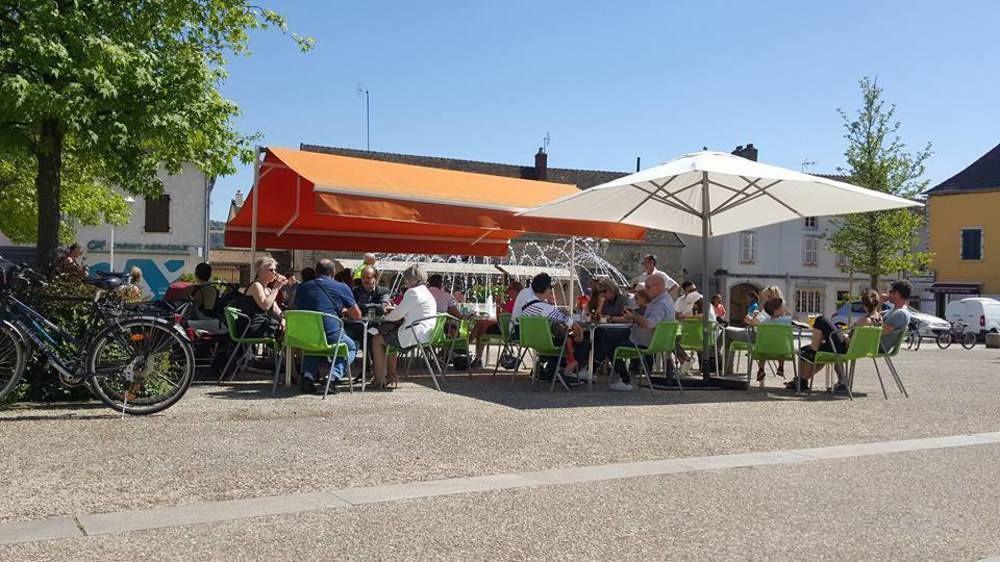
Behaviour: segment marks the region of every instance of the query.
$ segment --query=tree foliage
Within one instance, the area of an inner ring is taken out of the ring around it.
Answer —
[[[846,130],[845,137],[848,144],[845,154],[847,166],[844,170],[856,185],[906,198],[916,198],[927,188],[927,180],[921,179],[924,173],[924,163],[931,153],[930,142],[921,150],[911,153],[898,134],[902,124],[895,118],[895,106],[884,102],[883,90],[875,79],[864,77],[859,83],[862,95],[862,104],[853,117],[839,109]],[[930,257],[929,253],[916,251],[920,229],[924,221],[923,215],[910,209],[900,209],[844,216],[834,220],[834,231],[828,240],[831,250],[845,257],[848,269],[868,274],[872,286],[877,288],[882,277],[900,272],[920,271],[926,268]]]
[[[56,245],[59,227],[72,227],[73,222],[122,221],[126,208],[117,190],[138,196],[159,194],[162,189],[156,171],[178,173],[183,162],[194,164],[210,176],[234,173],[235,158],[250,159],[254,137],[238,133],[233,124],[239,108],[221,95],[218,88],[226,77],[224,67],[228,56],[248,54],[249,32],[270,26],[286,31],[285,22],[278,14],[241,0],[0,0],[0,162],[0,188],[3,196],[0,211],[18,211],[17,221],[0,223],[0,229],[19,241],[37,237],[40,255],[47,255]],[[303,50],[310,48],[312,40],[291,34]],[[31,217],[37,217],[37,228],[29,227]]]

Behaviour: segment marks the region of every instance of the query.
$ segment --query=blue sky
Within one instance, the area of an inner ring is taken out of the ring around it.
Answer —
[[[254,34],[251,57],[232,60],[223,93],[241,105],[240,130],[263,133],[262,144],[297,147],[300,142],[363,148],[363,110],[355,88],[361,81],[372,93],[372,150],[529,164],[547,131],[551,135],[549,166],[630,171],[639,155],[645,167],[704,146],[727,151],[752,141],[759,149],[761,161],[798,169],[804,160],[816,161],[811,171],[830,172],[843,165],[843,128],[837,107],[853,111],[860,101],[857,79],[876,74],[904,125],[901,136],[913,149],[934,143],[926,177],[934,183],[947,178],[1000,142],[1000,42],[997,38],[1000,1],[779,2],[669,1],[654,2],[502,1],[348,2],[295,0],[262,3],[287,15],[291,29],[316,39],[316,48],[303,55],[288,38],[274,31]],[[234,191],[249,188],[253,172],[244,165],[236,175],[219,179],[213,198],[212,218],[223,219]]]

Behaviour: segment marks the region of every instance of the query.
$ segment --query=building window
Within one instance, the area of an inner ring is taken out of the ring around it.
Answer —
[[[818,230],[818,221],[817,217],[804,217],[804,228],[807,230]]]
[[[803,240],[803,265],[809,266],[813,266],[817,265],[818,259],[818,254],[819,238],[816,236],[805,236]]]
[[[170,196],[165,194],[159,197],[145,197],[145,232],[151,232],[170,233]]]
[[[961,260],[983,260],[983,233],[981,228],[961,229]]]
[[[740,239],[740,263],[745,264],[752,264],[756,262],[757,245],[756,232],[742,232]]]
[[[839,268],[846,268],[848,265],[848,261],[847,256],[838,253],[836,256],[836,266]]]
[[[795,304],[796,312],[803,314],[821,314],[823,309],[823,289],[798,289],[795,295]]]

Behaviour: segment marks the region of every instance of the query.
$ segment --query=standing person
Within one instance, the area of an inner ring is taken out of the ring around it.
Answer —
[[[363,258],[362,263],[355,267],[352,273],[352,278],[355,280],[361,280],[365,268],[368,267],[375,269],[376,261],[376,256],[372,253],[366,253]]]
[[[301,284],[296,291],[295,309],[313,311],[356,320],[360,319],[361,314],[350,288],[345,284],[332,278],[334,266],[332,261],[323,258],[315,265],[316,279]],[[348,347],[348,359],[336,358],[328,375],[338,382],[345,377],[346,365],[354,361],[357,351],[357,346],[354,340],[346,334],[341,335],[341,324],[329,318],[324,318],[324,326],[328,343],[333,344],[339,340]],[[302,364],[303,371],[299,386],[303,392],[311,394],[316,392],[317,370],[320,358],[315,356],[304,356]],[[332,385],[331,390],[336,393],[336,387]]]
[[[634,289],[641,289],[648,277],[654,274],[660,274],[665,277],[668,292],[672,298],[676,298],[678,291],[678,286],[677,282],[664,272],[657,268],[657,257],[653,254],[647,254],[642,261],[643,272],[632,279],[632,284]]]
[[[403,272],[403,283],[406,289],[402,299],[397,307],[386,315],[386,321],[395,324],[384,324],[382,329],[372,340],[373,360],[375,367],[375,380],[373,388],[387,390],[389,385],[398,382],[397,362],[398,356],[387,357],[387,347],[391,345],[399,349],[405,349],[428,341],[436,323],[437,303],[425,284],[427,279],[425,272],[418,264],[413,264]]]

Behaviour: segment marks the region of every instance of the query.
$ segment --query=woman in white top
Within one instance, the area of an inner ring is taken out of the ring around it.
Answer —
[[[388,313],[384,320],[396,323],[373,337],[372,343],[375,380],[373,387],[377,389],[388,389],[388,384],[396,384],[398,381],[397,356],[387,358],[387,349],[389,345],[399,348],[409,348],[419,343],[426,343],[436,323],[437,305],[434,297],[426,286],[427,275],[418,264],[414,264],[403,272],[403,282],[407,289],[402,300],[396,308]]]

